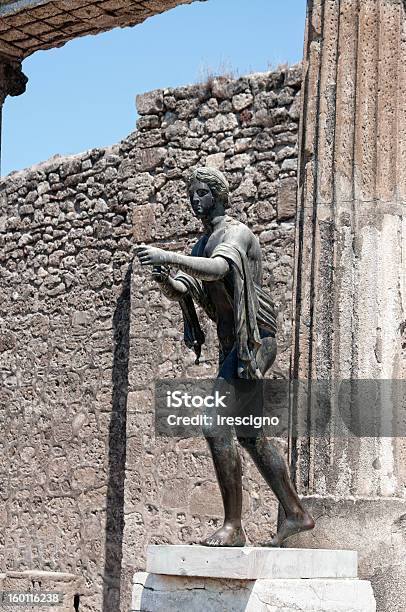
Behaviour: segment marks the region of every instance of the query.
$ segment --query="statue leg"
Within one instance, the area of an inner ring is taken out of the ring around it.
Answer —
[[[280,451],[266,439],[262,431],[258,437],[252,438],[238,437],[239,442],[249,453],[261,474],[274,493],[285,512],[285,518],[277,533],[267,545],[279,547],[286,538],[302,531],[313,529],[314,525],[314,520],[304,508],[291,481],[286,463]],[[276,341],[270,337],[264,339],[258,355],[258,362],[263,375],[267,371],[274,361],[276,354]]]
[[[293,535],[302,531],[313,529],[314,525],[314,520],[304,508],[294,488],[290,478],[287,466],[283,457],[277,448],[268,441],[262,432],[257,438],[238,438],[240,443],[249,453],[261,474],[274,493],[285,512],[285,519],[275,535],[270,542],[265,545],[279,547],[285,539]]]
[[[213,420],[213,425],[203,428],[203,432],[206,437],[211,453],[216,474],[222,497],[224,509],[224,525],[201,543],[205,546],[244,546],[246,538],[241,522],[242,508],[242,479],[241,460],[239,450],[235,440],[234,429],[223,425],[219,431],[215,426],[216,412],[214,408],[210,415]],[[220,395],[225,394],[230,388],[226,380],[235,377],[237,365],[236,350],[229,354],[220,370],[215,386],[214,391],[218,391]]]
[[[242,480],[241,461],[239,451],[234,439],[233,432],[230,427],[229,433],[224,434],[223,430],[221,435],[207,438],[213,461],[222,497],[224,509],[224,525],[212,535],[205,539],[202,544],[210,546],[244,546],[246,538],[241,524],[242,504]]]

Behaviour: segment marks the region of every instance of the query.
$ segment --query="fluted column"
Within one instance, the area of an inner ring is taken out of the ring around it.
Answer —
[[[406,12],[403,0],[308,0],[300,153],[294,326],[293,377],[304,380],[383,379],[406,379]],[[292,442],[292,464],[299,492],[306,497],[315,514],[321,514],[315,531],[292,541],[296,545],[354,547],[360,550],[362,575],[374,580],[381,611],[394,612],[403,610],[406,593],[403,557],[406,539],[405,438],[379,438],[338,439],[331,435],[324,438],[301,438]],[[312,404],[310,396],[307,405],[293,406],[293,419],[312,418]]]

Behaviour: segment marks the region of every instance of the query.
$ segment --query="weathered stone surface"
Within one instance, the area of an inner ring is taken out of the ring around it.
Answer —
[[[276,148],[291,143],[288,138],[297,136],[297,127],[286,129],[284,121],[257,147],[260,128],[239,125],[240,112],[228,110],[225,116],[234,116],[232,133],[209,133],[199,110],[212,96],[196,86],[164,91],[164,110],[145,116],[142,128],[111,149],[97,149],[70,157],[57,156],[45,163],[7,177],[0,182],[0,343],[2,370],[1,403],[8,406],[2,417],[3,451],[0,456],[6,500],[1,507],[0,569],[50,566],[54,569],[82,574],[90,587],[79,607],[86,612],[100,612],[103,597],[113,610],[118,610],[119,550],[123,554],[121,596],[129,604],[132,573],[143,568],[146,543],[185,543],[202,538],[220,522],[221,500],[205,440],[168,441],[154,438],[152,381],[158,376],[211,376],[216,372],[215,331],[209,321],[204,322],[208,338],[201,367],[194,364],[193,355],[183,346],[180,310],[160,296],[147,271],[134,265],[131,272],[134,282],[129,294],[129,270],[134,242],[156,242],[159,246],[190,253],[199,225],[191,214],[184,180],[193,165],[209,163],[223,164],[232,188],[231,214],[247,220],[258,237],[268,233],[264,245],[264,282],[270,285],[279,311],[278,360],[274,372],[286,376],[289,369],[291,288],[294,220],[281,224],[276,218],[276,198],[283,162],[276,159]],[[244,513],[250,543],[270,532],[270,516],[276,518],[277,502],[248,461],[245,470]],[[270,92],[283,90],[284,78],[270,73],[229,83],[230,96],[249,90],[254,98],[258,78]],[[168,107],[193,100],[181,122],[183,136],[172,132],[167,143]],[[256,159],[257,152],[275,156],[275,161]],[[213,502],[208,514],[204,496],[209,494]],[[30,497],[20,495],[21,490],[32,490]],[[235,150],[242,141],[246,150]],[[235,168],[230,160],[238,153]],[[125,413],[127,391],[131,396]]]
[[[173,546],[157,545],[148,547],[146,571],[153,574],[239,579],[243,580],[274,579],[357,578],[358,573],[357,564],[357,553],[353,551],[338,550],[290,549],[279,549],[262,547],[224,548],[213,548],[202,546]]]
[[[296,173],[297,169],[297,159],[288,158],[290,159],[284,159],[282,166],[282,170],[288,172],[292,172]]]
[[[208,119],[206,123],[206,129],[209,133],[222,132],[232,130],[238,126],[238,122],[237,118],[234,113],[230,113],[225,115],[220,114],[213,118]]]
[[[138,573],[133,578],[134,582],[131,612],[158,612],[163,609],[168,612],[200,612],[209,608],[211,612],[236,611],[253,612],[376,612],[376,607],[370,582],[357,580],[325,579],[296,580],[292,579],[244,581],[227,579],[191,578]]]
[[[189,3],[193,0],[148,0],[143,3],[135,0],[9,0],[3,0],[0,7],[0,51],[6,55],[22,59],[40,49],[47,49],[60,46],[77,37],[90,34],[96,34],[118,27],[132,26],[143,22],[146,18],[174,7],[181,4]]]
[[[300,157],[299,224],[298,230],[294,352],[292,377],[301,379],[328,380],[366,379],[375,381],[404,379],[406,372],[403,327],[406,316],[404,261],[406,229],[405,219],[406,85],[405,75],[406,49],[403,29],[406,18],[405,4],[399,1],[379,0],[358,3],[333,1],[309,4],[305,67],[304,131]],[[327,438],[315,441],[307,438],[296,442],[293,452],[297,488],[316,517],[316,507],[324,506],[321,529],[310,542],[305,536],[294,538],[292,545],[334,545],[334,541],[346,547],[356,540],[360,556],[361,577],[370,577],[375,591],[379,610],[383,612],[402,612],[406,599],[406,567],[399,560],[405,549],[405,533],[401,526],[406,512],[405,465],[406,440],[402,438]],[[311,422],[315,421],[315,404],[310,396],[311,413]],[[295,419],[309,419],[309,414],[298,410]],[[335,399],[323,411],[336,410]],[[353,406],[354,419],[359,418]],[[383,418],[393,418],[388,412]]]
[[[221,100],[229,98],[232,94],[232,80],[227,77],[220,76],[212,79],[211,82],[211,88],[213,96]]]
[[[346,546],[359,548],[359,574],[361,578],[369,577],[372,583],[378,610],[391,610],[400,611],[404,605],[404,593],[402,589],[404,582],[404,548],[405,502],[400,499],[383,498],[367,499],[347,498],[343,495],[341,499],[335,498],[312,496],[306,497],[306,504],[316,516],[320,517],[313,538],[293,536],[290,544],[294,547],[299,545],[307,547],[333,547],[342,545],[344,533]],[[379,533],[378,539],[371,536],[375,533]]]
[[[136,104],[137,110],[140,115],[149,115],[159,114],[163,109],[163,98],[164,98],[162,90],[156,90],[142,94],[136,96]]]
[[[277,211],[278,219],[281,221],[295,217],[296,213],[297,180],[295,176],[291,178],[282,179],[279,184],[278,192]]]
[[[87,590],[82,577],[67,573],[40,571],[9,571],[0,575],[0,591],[6,593],[22,594],[24,596],[28,596],[38,597],[44,594],[56,595],[56,602],[52,605],[47,606],[42,603],[41,608],[44,612],[51,612],[56,608],[62,612],[71,612],[75,605],[79,605],[81,597]],[[13,608],[22,606],[27,610],[33,609],[39,605],[33,606],[27,605],[28,601],[17,606],[12,604],[7,606],[5,599],[2,609],[6,612]]]
[[[251,105],[254,99],[251,93],[242,93],[242,94],[238,94],[236,95],[232,98],[232,102],[234,110],[239,111],[241,111]]]
[[[225,170],[224,169],[225,155],[225,153],[215,153],[217,154],[208,155],[206,159],[206,165],[212,167],[216,168],[221,171]]]
[[[153,169],[162,164],[167,154],[166,148],[161,147],[153,147],[140,149],[135,153],[134,157],[135,169],[142,172],[153,170]]]
[[[165,131],[165,135],[168,140],[175,140],[183,137],[187,135],[188,131],[188,124],[184,121],[176,120],[171,123]]]
[[[151,204],[139,205],[134,209],[133,218],[134,238],[135,242],[142,242],[151,241],[155,232],[156,214],[157,205]]]

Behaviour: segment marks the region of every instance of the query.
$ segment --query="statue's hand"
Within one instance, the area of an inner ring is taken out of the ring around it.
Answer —
[[[165,265],[161,266],[161,265],[157,266],[154,266],[152,270],[152,278],[157,282],[161,284],[165,284],[168,280],[170,275],[170,270],[169,266]]]
[[[135,252],[142,266],[149,265],[155,266],[162,265],[168,263],[168,253],[161,249],[154,247],[145,245],[141,245],[135,248]]]

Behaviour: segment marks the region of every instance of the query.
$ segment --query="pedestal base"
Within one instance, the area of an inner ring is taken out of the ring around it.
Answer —
[[[337,547],[354,548],[358,549],[359,567],[359,575],[361,579],[371,581],[379,612],[406,612],[406,570],[405,557],[406,535],[406,500],[393,499],[389,498],[367,499],[358,498],[346,499],[303,497],[302,500],[305,507],[313,516],[318,517],[317,526],[313,531],[294,536],[287,541],[288,546],[309,548],[313,547],[333,549]]]
[[[376,612],[376,606],[370,582],[357,580],[356,553],[349,551],[249,548],[231,548],[225,549],[194,546],[149,546],[147,565],[148,569],[154,568],[154,572],[137,573],[134,577],[131,612],[226,612]]]

